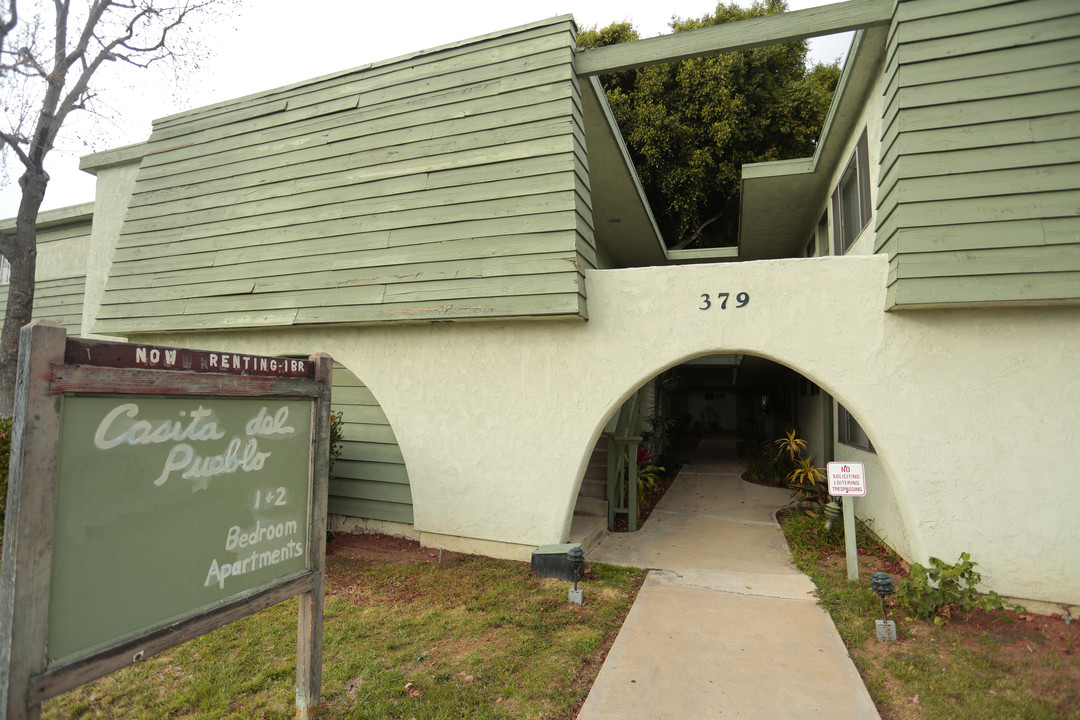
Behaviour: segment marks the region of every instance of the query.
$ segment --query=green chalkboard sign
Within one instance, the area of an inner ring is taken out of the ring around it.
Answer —
[[[313,401],[257,398],[118,396],[103,397],[69,396],[63,399],[49,606],[47,655],[49,663],[66,662],[120,639],[204,610],[245,591],[309,567],[308,526]]]
[[[307,718],[317,708],[321,689],[326,516],[333,358],[321,353],[303,359],[70,338],[59,324],[41,319],[20,330],[18,373],[0,584],[0,719],[29,720],[40,716],[41,702],[288,599],[297,600],[296,673],[296,717]]]

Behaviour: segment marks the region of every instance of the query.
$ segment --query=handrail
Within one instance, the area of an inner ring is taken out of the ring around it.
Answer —
[[[628,530],[632,532],[637,530],[638,512],[638,465],[637,460],[638,446],[643,437],[629,435],[636,415],[642,391],[640,389],[624,403],[619,412],[615,425],[615,432],[607,435],[607,477],[608,527],[613,525],[616,514],[626,513],[628,517]],[[624,494],[627,498],[625,506],[621,504]]]

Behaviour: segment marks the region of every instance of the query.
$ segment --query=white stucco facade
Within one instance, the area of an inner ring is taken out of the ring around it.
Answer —
[[[747,353],[788,365],[822,387],[857,416],[878,452],[868,465],[870,493],[856,508],[906,559],[924,562],[930,554],[952,561],[965,550],[980,564],[986,585],[1005,595],[1080,604],[1080,571],[1063,560],[1064,550],[1080,543],[1080,484],[1067,481],[1080,455],[1080,308],[970,309],[928,312],[883,312],[887,259],[882,256],[765,261],[722,265],[594,271],[588,274],[589,322],[496,322],[146,337],[147,342],[271,354],[328,352],[356,373],[375,394],[392,425],[410,473],[416,528],[425,544],[523,558],[537,545],[564,541],[587,457],[608,418],[634,390],[667,367],[709,353]],[[702,310],[702,293],[749,292],[747,307]]]

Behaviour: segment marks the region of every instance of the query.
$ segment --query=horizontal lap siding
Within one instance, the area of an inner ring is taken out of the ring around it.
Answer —
[[[579,92],[572,72],[573,24],[563,18],[175,116],[156,123],[121,233],[98,322],[99,332],[142,332],[305,324],[491,318],[525,316],[585,316],[583,270],[595,266],[591,202]]]
[[[46,319],[55,321],[64,326],[69,336],[80,336],[82,332],[82,318],[85,290],[85,275],[36,281],[32,320]],[[7,299],[7,285],[0,285],[0,312],[6,311]]]
[[[330,513],[360,518],[407,523],[413,523],[412,500],[408,475],[397,441],[386,417],[373,395],[354,374],[335,362],[333,381],[332,411],[343,413],[343,441],[342,452],[335,462],[329,488],[328,509]]]
[[[1014,2],[900,0],[890,36],[886,71],[877,216],[877,250],[890,254],[888,307],[986,303],[1080,301],[1080,6],[1069,0],[1029,0]]]
[[[80,336],[82,332],[82,318],[85,290],[85,276],[72,277],[40,281],[36,282],[33,319],[52,319],[63,325],[70,336]]]
[[[82,318],[86,286],[85,265],[85,255],[91,232],[92,221],[88,218],[73,222],[40,227],[37,232],[38,257],[35,282],[33,320],[46,319],[55,321],[64,326],[70,336],[79,336],[83,333]],[[8,287],[0,284],[0,312],[6,310]]]

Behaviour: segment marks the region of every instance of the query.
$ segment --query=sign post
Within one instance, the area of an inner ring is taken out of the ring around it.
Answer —
[[[41,320],[22,329],[0,599],[0,702],[0,719],[36,718],[44,700],[287,599],[299,596],[296,699],[298,716],[305,718],[318,702],[320,691],[331,358],[324,354],[301,360],[69,339],[61,325]]]
[[[854,507],[852,498],[866,496],[864,465],[858,462],[829,462],[827,466],[828,490],[830,495],[841,496],[844,528],[848,580],[858,580],[859,576],[858,566]]]

